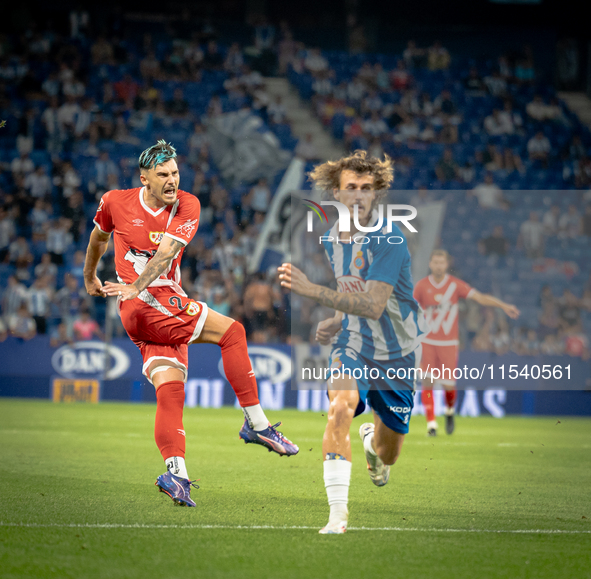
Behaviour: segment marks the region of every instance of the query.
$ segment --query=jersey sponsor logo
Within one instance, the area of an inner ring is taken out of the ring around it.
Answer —
[[[161,243],[164,233],[165,232],[157,231],[150,231],[149,236],[150,241],[155,244],[158,245]]]
[[[363,252],[359,251],[356,256],[353,262],[354,266],[359,270],[360,270],[364,267],[365,263],[365,261],[363,257]]]
[[[187,315],[191,316],[195,316],[199,313],[201,309],[198,303],[194,301],[191,301],[187,307],[186,311]]]
[[[175,232],[181,235],[185,235],[188,238],[190,238],[192,233],[196,228],[197,219],[193,220],[188,220],[183,224],[182,224],[176,228]]]
[[[139,227],[143,226],[144,222],[143,220],[139,219],[135,219],[131,222],[135,225],[133,226]]]
[[[346,276],[342,276],[338,278],[337,282],[339,289],[342,293],[350,293],[361,292],[365,291],[365,286],[366,282],[362,278],[355,276],[348,275]]]
[[[411,412],[411,408],[409,407],[393,406],[389,406],[389,408],[391,412],[402,413],[407,413]]]
[[[67,378],[98,376],[110,380],[118,378],[127,372],[130,365],[130,360],[126,352],[114,345],[106,346],[103,342],[95,341],[86,341],[62,346],[52,355],[52,365],[56,372]]]
[[[288,381],[292,378],[292,364],[291,357],[287,354],[277,349],[264,346],[248,346],[248,352],[252,368],[258,381],[267,380],[273,384],[284,383]],[[221,357],[217,368],[221,375],[226,378]]]

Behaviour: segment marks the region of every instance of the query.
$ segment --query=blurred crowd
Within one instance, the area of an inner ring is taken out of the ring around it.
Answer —
[[[539,79],[531,47],[486,63],[459,63],[439,41],[423,48],[411,40],[401,56],[367,58],[360,49],[338,54],[310,48],[295,40],[287,23],[274,26],[263,18],[252,26],[250,43],[224,42],[212,21],[193,22],[185,12],[165,23],[161,35],[129,22],[117,11],[98,27],[85,10],[75,10],[67,23],[33,23],[23,35],[0,35],[0,115],[7,123],[0,131],[0,279],[2,290],[0,340],[10,334],[23,339],[47,333],[55,346],[74,340],[103,338],[108,311],[103,301],[86,296],[82,274],[84,251],[99,198],[107,190],[140,186],[136,155],[161,136],[178,144],[181,187],[199,197],[202,208],[199,234],[186,250],[182,264],[182,284],[190,297],[206,302],[210,308],[243,321],[252,342],[313,340],[315,325],[331,313],[280,290],[274,270],[250,274],[248,265],[278,182],[261,179],[231,187],[225,183],[213,158],[208,123],[225,112],[240,111],[254,115],[294,154],[309,162],[319,158],[310,134],[298,143],[291,135],[286,107],[281,98],[268,95],[263,76],[284,75],[298,88],[322,123],[348,148],[367,148],[372,156],[392,155],[396,162],[396,187],[416,190],[412,205],[418,206],[436,199],[431,190],[462,189],[484,214],[491,211],[490,227],[474,242],[482,256],[503,259],[515,249],[533,261],[547,257],[547,247],[591,235],[591,198],[584,193],[568,208],[558,204],[532,211],[519,225],[518,237],[507,236],[497,213],[510,211],[514,203],[503,191],[531,188],[584,188],[591,182],[590,142],[573,115]],[[564,302],[576,300],[579,311],[589,312],[589,289],[579,298],[573,292],[540,304],[539,326],[513,329],[494,313],[466,306],[463,345],[482,350],[551,353],[549,349],[584,356],[587,350],[582,323],[563,319]],[[333,275],[324,259],[306,262],[306,273],[315,283],[332,284]],[[112,243],[101,264],[100,279],[114,279]],[[352,45],[363,45],[362,30],[351,29]],[[553,332],[544,334],[543,325],[551,318],[558,321]],[[114,332],[121,336],[124,330],[115,317]]]

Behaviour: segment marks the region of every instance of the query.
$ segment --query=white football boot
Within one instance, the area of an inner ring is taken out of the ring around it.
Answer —
[[[336,521],[330,521],[323,529],[319,530],[319,534],[343,534],[347,531],[348,517],[348,510],[342,513],[341,519],[345,516],[344,520]]]
[[[360,426],[359,433],[360,437],[363,443],[369,475],[375,486],[382,486],[386,485],[389,479],[390,469],[390,465],[385,465],[372,448],[371,443],[375,427],[373,423],[365,423]]]

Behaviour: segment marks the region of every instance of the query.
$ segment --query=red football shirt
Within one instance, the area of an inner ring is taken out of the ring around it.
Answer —
[[[430,275],[417,282],[414,289],[414,296],[425,312],[426,319],[431,330],[422,343],[444,346],[459,345],[458,310],[458,301],[469,297],[474,290],[469,284],[455,277],[446,274],[441,283],[436,283]]]
[[[197,230],[200,213],[200,204],[197,198],[189,193],[179,190],[177,200],[174,204],[155,209],[148,207],[143,199],[144,187],[125,190],[113,190],[103,194],[93,222],[102,231],[108,233],[114,232],[115,262],[117,274],[119,281],[126,284],[132,284],[144,270],[147,263],[155,254],[164,235],[179,241],[185,246],[192,240]],[[151,283],[149,287],[181,284],[180,263],[184,247],[182,247],[162,275]]]

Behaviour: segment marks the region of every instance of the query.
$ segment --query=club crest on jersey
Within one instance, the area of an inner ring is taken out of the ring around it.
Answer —
[[[336,357],[333,361],[330,367],[330,368],[335,369],[340,369],[342,366],[342,362],[339,357]]]
[[[188,238],[190,238],[192,233],[196,228],[197,219],[193,220],[188,220],[183,224],[177,227],[176,232],[181,235],[185,235]]]
[[[363,252],[359,251],[356,256],[353,262],[355,267],[359,270],[360,270],[364,267],[365,263],[365,261],[363,257]]]
[[[164,233],[165,232],[152,232],[152,230],[149,234],[149,238],[152,243],[157,244],[157,245],[161,243]]]

